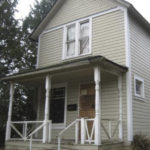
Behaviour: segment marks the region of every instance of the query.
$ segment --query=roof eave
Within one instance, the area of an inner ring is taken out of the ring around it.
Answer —
[[[81,66],[85,67],[86,66],[99,64],[101,67],[109,70],[111,69],[111,67],[117,70],[121,73],[123,73],[127,72],[128,68],[125,66],[123,66],[113,62],[110,60],[102,56],[90,56],[92,57],[83,58],[76,60],[58,64],[51,66],[43,68],[41,68],[26,72],[22,73],[19,73],[12,75],[0,78],[0,81],[10,81],[19,79],[23,77],[25,77],[27,78],[31,76],[39,75],[43,75],[47,73],[51,73],[58,72],[64,70]],[[109,69],[108,68],[109,65]]]

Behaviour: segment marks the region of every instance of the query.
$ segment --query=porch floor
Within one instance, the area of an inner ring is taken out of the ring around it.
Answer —
[[[108,141],[106,144],[106,142],[104,143],[100,146],[91,145],[87,144],[83,145],[77,144],[79,145],[73,144],[64,144],[67,142],[62,142],[61,149],[62,150],[132,150],[128,147],[126,145],[125,147],[123,141],[122,143],[120,142],[113,142],[108,144]],[[5,143],[5,150],[29,150],[29,142],[17,141],[10,141]],[[57,143],[45,144],[40,143],[42,142],[33,142],[32,146],[32,150],[57,150]]]

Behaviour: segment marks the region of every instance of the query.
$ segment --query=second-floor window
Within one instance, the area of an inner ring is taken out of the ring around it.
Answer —
[[[64,38],[64,44],[63,55],[63,59],[65,59],[79,56],[89,54],[91,53],[90,44],[90,35],[91,33],[90,22],[89,20],[85,20],[81,22],[77,22],[69,25],[65,27]]]

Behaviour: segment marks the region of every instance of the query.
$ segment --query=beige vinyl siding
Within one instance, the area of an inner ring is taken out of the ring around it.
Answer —
[[[119,98],[118,83],[118,79],[117,77],[106,73],[102,73],[102,102],[101,106],[102,119],[114,119],[119,120]],[[67,83],[67,105],[70,104],[77,104],[79,107],[79,94],[80,84],[88,83],[93,82],[93,72],[89,71],[82,71],[82,72],[70,74],[62,76],[53,77],[52,80],[52,84],[61,83]],[[126,131],[127,124],[126,117],[127,113],[126,108],[127,108],[126,103],[126,88],[125,82],[126,84],[125,75],[123,78],[123,131],[124,135],[123,136],[125,140],[127,136],[127,129]],[[67,125],[68,125],[72,122],[79,117],[79,112],[77,111],[67,111]],[[74,139],[74,131],[75,131],[74,127],[72,127],[64,134],[63,138],[66,139]],[[55,140],[57,138],[58,134],[61,130],[62,129],[53,129],[52,132],[52,136]],[[102,132],[102,138],[103,140],[106,139],[106,134],[105,136],[103,129]],[[107,124],[105,122],[104,124],[108,130],[108,121]],[[113,131],[114,129],[116,124],[113,124]],[[41,115],[43,116],[43,112]],[[89,72],[89,74],[86,73]],[[118,135],[117,133],[117,135],[116,138]]]
[[[113,61],[122,65],[125,65],[125,42],[124,21],[124,16],[123,11],[118,11],[107,14],[94,18],[93,17],[92,26],[92,55],[97,56],[95,55],[100,55],[105,57]],[[40,41],[39,63],[39,67],[44,67],[63,62],[62,58],[63,44],[63,28],[45,34],[41,36]],[[81,57],[76,57],[71,59],[76,59],[81,58]],[[68,59],[67,59],[63,61],[68,61]],[[82,57],[87,57],[85,56],[87,55],[83,56]]]
[[[54,17],[47,26],[46,29],[46,30],[53,27],[70,22],[70,21],[77,20],[77,19],[85,17],[90,15],[93,14],[107,10],[113,8],[117,6],[115,3],[116,2],[112,2],[109,0],[66,0],[65,2],[55,15]]]
[[[118,11],[98,17],[94,18],[93,21],[92,44],[93,55],[101,55],[119,64],[125,65],[125,41],[124,22],[124,12],[122,11]]]
[[[43,67],[47,66],[61,62],[62,55],[63,39],[63,29],[58,29],[60,30],[55,31],[45,34],[40,37],[40,42],[39,59],[39,66],[37,67]]]
[[[141,26],[137,21],[130,17],[130,31],[131,33],[130,38],[131,44],[130,42],[131,48],[131,54],[132,80],[133,100],[133,122],[134,134],[137,134],[142,133],[150,136],[150,36]],[[144,99],[140,99],[134,96],[134,75],[136,75],[141,77],[144,79],[145,97]]]

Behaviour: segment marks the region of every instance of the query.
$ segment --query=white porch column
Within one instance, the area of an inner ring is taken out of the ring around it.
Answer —
[[[95,67],[94,68],[94,72],[95,88],[95,145],[101,145],[101,94],[100,89],[101,91],[100,85],[101,79],[100,68],[101,67],[97,66]]]
[[[6,136],[5,140],[8,141],[10,139],[11,135],[11,125],[10,127],[11,123],[12,113],[12,109],[14,94],[14,85],[11,81],[10,83],[10,93],[9,104],[8,117],[6,129]]]
[[[122,117],[122,76],[119,76],[118,78],[118,82],[119,96],[119,122],[120,120],[119,129],[119,138],[122,142],[123,138],[123,130]]]
[[[51,76],[49,75],[46,76],[45,85],[46,92],[45,105],[45,111],[44,118],[44,122],[47,123],[49,119],[49,98],[50,100],[49,96],[50,97],[51,83]],[[49,133],[48,129],[48,125],[44,127],[43,132],[43,143],[44,143],[48,142],[49,135],[47,134]]]

